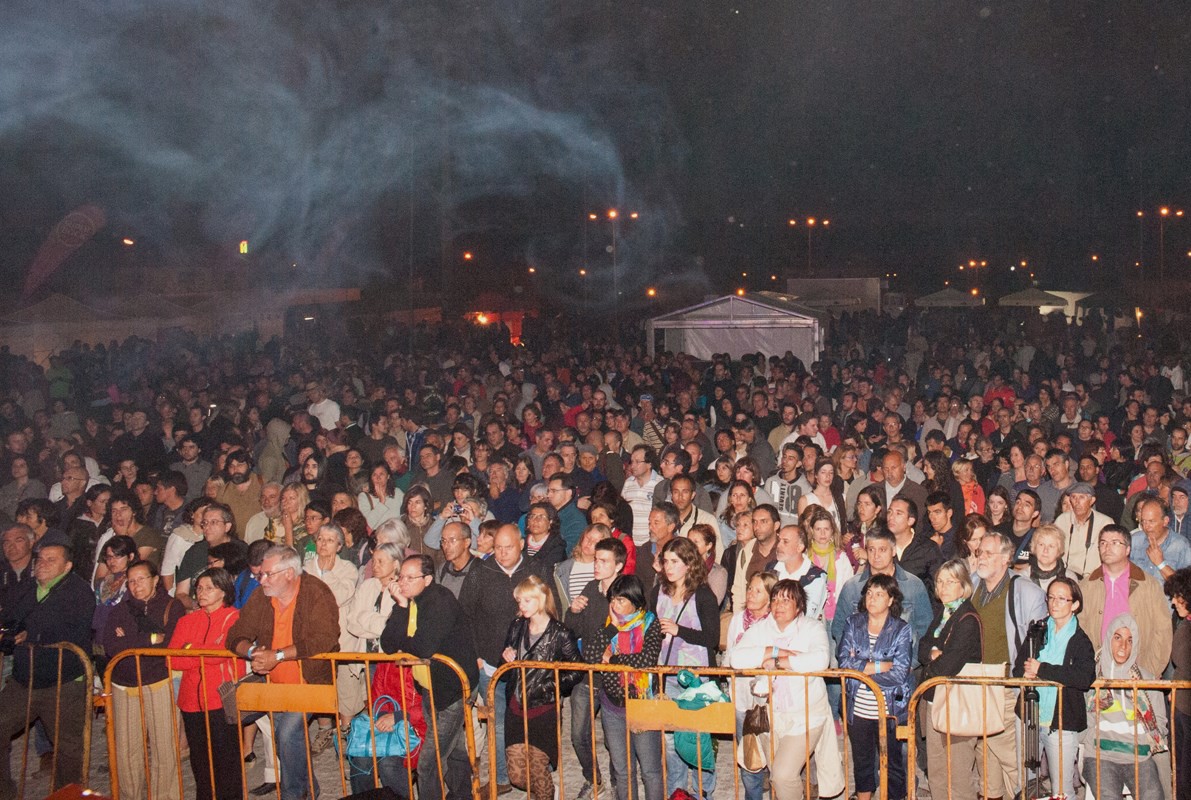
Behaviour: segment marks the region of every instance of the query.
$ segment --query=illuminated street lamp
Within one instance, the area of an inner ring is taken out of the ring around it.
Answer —
[[[808,277],[813,277],[812,241],[813,235],[813,231],[816,226],[825,229],[831,225],[831,219],[823,218],[807,217],[805,223],[807,234],[807,273]],[[795,218],[788,218],[788,227],[797,227],[799,221]]]
[[[1158,209],[1159,233],[1159,279],[1164,280],[1165,262],[1164,234],[1166,222],[1171,218],[1181,218],[1185,215],[1183,209],[1173,209],[1168,206],[1163,206]]]

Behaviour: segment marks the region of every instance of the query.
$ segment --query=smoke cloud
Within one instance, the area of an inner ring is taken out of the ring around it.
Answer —
[[[441,209],[453,234],[466,233],[471,222],[460,210],[480,201],[530,198],[545,184],[572,195],[641,208],[641,226],[619,253],[624,263],[663,246],[679,217],[666,178],[683,158],[666,97],[635,76],[627,53],[648,44],[648,29],[628,33],[542,0],[487,5],[339,0],[308,3],[250,0],[117,0],[107,3],[8,0],[0,14],[0,142],[17,163],[0,174],[33,189],[51,216],[65,208],[94,201],[115,221],[154,241],[173,263],[195,262],[193,253],[246,240],[319,273],[344,269],[350,277],[391,266],[408,243],[381,232],[397,208],[413,217],[422,239],[437,238]],[[544,230],[525,235],[525,254],[567,262],[578,258],[578,219],[571,237]],[[449,192],[442,194],[444,168],[450,173]]]

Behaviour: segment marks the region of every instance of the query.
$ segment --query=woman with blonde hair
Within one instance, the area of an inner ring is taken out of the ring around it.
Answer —
[[[1080,577],[1067,567],[1063,558],[1065,554],[1065,536],[1062,530],[1053,524],[1045,524],[1035,530],[1030,542],[1028,563],[1019,569],[1033,582],[1046,591],[1055,578],[1062,576],[1078,581]]]
[[[546,754],[552,770],[558,768],[560,719],[557,692],[566,695],[577,683],[583,674],[575,671],[559,671],[557,683],[552,669],[513,669],[508,675],[505,747],[527,743]],[[582,659],[574,636],[559,620],[552,590],[542,579],[531,574],[515,587],[514,596],[518,603],[519,614],[509,625],[502,657],[506,663],[520,661],[577,662]],[[510,766],[516,755],[509,753]]]
[[[281,514],[281,520],[284,536],[283,542],[286,546],[294,547],[296,542],[304,538],[307,534],[305,526],[305,511],[310,499],[308,490],[300,483],[292,483],[285,486],[282,491],[280,500]]]

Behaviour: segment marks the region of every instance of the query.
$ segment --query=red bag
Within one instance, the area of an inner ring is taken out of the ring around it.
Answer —
[[[386,695],[393,698],[401,707],[406,720],[424,743],[426,738],[427,724],[423,711],[421,698],[413,678],[411,666],[403,666],[390,662],[378,662],[373,678],[371,690],[373,699]],[[422,749],[419,747],[409,758],[411,768],[416,769],[419,756]]]

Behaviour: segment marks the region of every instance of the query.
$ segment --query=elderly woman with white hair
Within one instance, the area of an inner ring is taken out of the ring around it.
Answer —
[[[342,528],[334,522],[325,522],[314,536],[315,552],[306,557],[303,567],[306,573],[319,579],[331,589],[339,608],[340,651],[354,650],[356,638],[347,631],[347,609],[356,591],[358,570],[351,562],[341,557],[340,553],[345,545],[345,536]],[[362,680],[362,671],[349,665],[340,665],[337,670],[337,688],[341,725],[348,726],[351,718],[363,708],[365,696]],[[335,733],[329,722],[320,718],[320,729],[314,740],[313,751],[321,752],[331,745]]]

